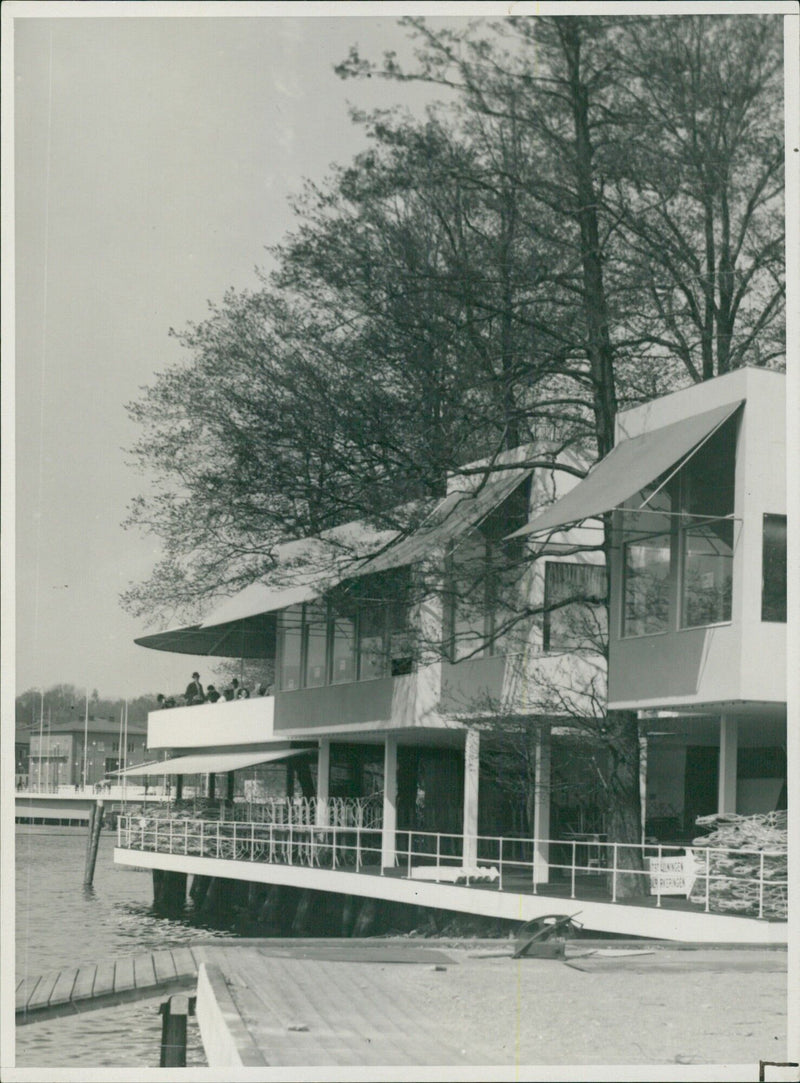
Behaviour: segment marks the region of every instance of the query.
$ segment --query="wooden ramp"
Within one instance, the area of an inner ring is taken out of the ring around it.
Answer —
[[[184,946],[138,955],[103,960],[99,963],[55,970],[39,976],[22,978],[16,985],[16,1024],[22,1025],[48,1018],[107,1007],[127,1001],[141,999],[195,984],[198,970],[197,948]]]
[[[469,1056],[442,1032],[439,1019],[410,997],[397,1002],[392,985],[398,971],[445,972],[458,964],[452,953],[411,944],[322,942],[317,945],[293,945],[285,940],[259,947],[203,945],[196,1014],[210,1067],[273,1065],[283,1067],[469,1065]]]

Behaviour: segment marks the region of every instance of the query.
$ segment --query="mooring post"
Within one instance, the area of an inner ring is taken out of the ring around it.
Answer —
[[[159,1012],[162,1017],[162,1030],[160,1060],[160,1067],[186,1067],[187,1037],[187,1017],[194,1012],[196,998],[183,994],[176,994],[160,1005]]]
[[[92,811],[91,817],[84,876],[84,886],[92,886],[94,873],[101,829],[103,820],[104,803],[101,798],[96,803]]]

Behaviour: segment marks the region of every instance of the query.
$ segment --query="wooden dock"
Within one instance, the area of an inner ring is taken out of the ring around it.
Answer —
[[[37,976],[20,978],[16,987],[16,1024],[22,1025],[53,1017],[84,1012],[196,985],[200,956],[198,947],[183,946],[137,955],[104,960],[98,963],[56,970]]]

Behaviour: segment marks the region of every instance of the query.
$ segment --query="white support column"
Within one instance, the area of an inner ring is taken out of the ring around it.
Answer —
[[[393,868],[395,864],[396,854],[397,794],[397,734],[387,733],[385,740],[384,771],[384,787],[382,837],[382,850],[381,863],[383,868]]]
[[[547,883],[549,879],[549,844],[550,828],[551,774],[551,737],[549,725],[543,725],[538,731],[536,745],[534,808],[534,817],[533,830],[535,842],[535,883]]]
[[[477,864],[478,848],[477,844],[478,822],[479,774],[480,732],[471,726],[466,733],[464,759],[464,800],[463,823],[463,866],[472,868]]]
[[[718,813],[736,812],[737,803],[738,720],[734,717],[720,716],[719,770],[718,793]]]
[[[317,766],[316,821],[317,826],[325,826],[329,823],[328,810],[330,769],[330,738],[320,738],[319,742]]]

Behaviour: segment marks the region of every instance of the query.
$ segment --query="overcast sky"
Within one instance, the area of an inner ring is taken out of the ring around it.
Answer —
[[[395,19],[386,17],[255,17],[151,18],[17,18],[14,22],[16,291],[16,453],[17,691],[63,681],[122,695],[184,688],[194,660],[136,647],[132,639],[150,629],[122,612],[119,593],[148,574],[159,555],[158,542],[121,529],[127,504],[148,483],[127,465],[124,451],[138,436],[123,406],[182,352],[167,330],[204,317],[207,299],[220,300],[226,288],[255,285],[254,266],[267,264],[263,247],[279,240],[292,222],[286,200],[305,176],[321,178],[332,161],[345,161],[364,145],[364,136],[347,118],[347,101],[368,107],[406,101],[419,111],[427,92],[373,81],[340,81],[331,70],[355,42],[376,59],[384,48],[408,48]]]

